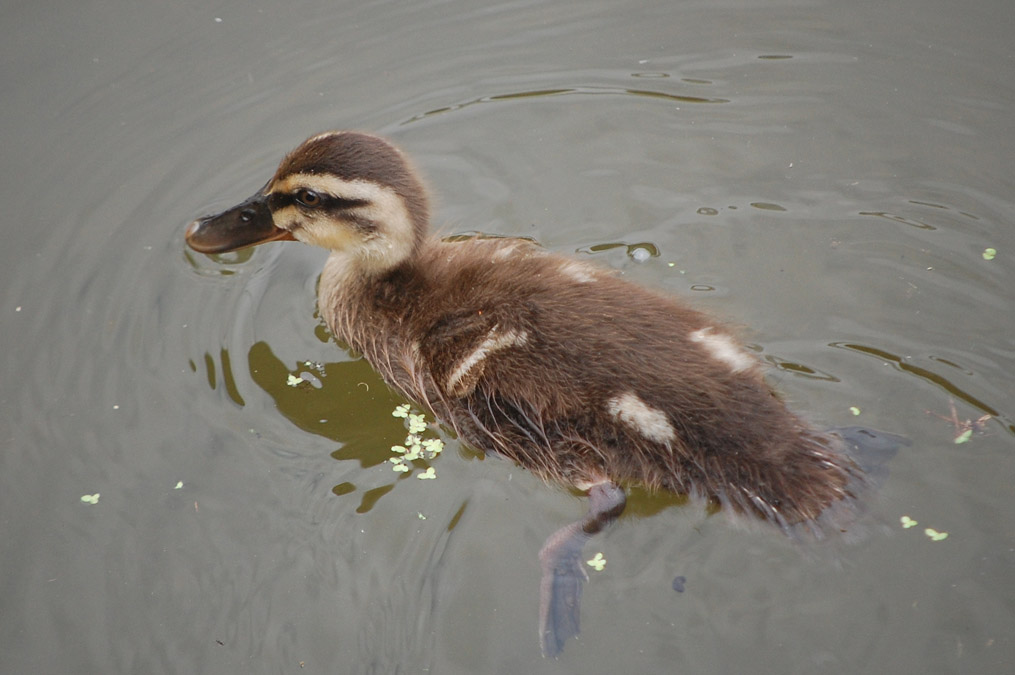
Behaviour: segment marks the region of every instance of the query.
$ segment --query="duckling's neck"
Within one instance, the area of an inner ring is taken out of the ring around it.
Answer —
[[[399,270],[406,270],[405,274],[412,275],[414,261],[431,242],[426,236],[399,256],[363,256],[360,251],[333,250],[325,264],[319,281],[318,302],[322,317],[338,338],[351,344],[360,342],[358,333],[369,327],[371,331],[384,332],[384,327],[377,325],[381,318],[375,311],[378,295],[387,296],[391,291],[381,292],[390,285],[387,281],[394,275],[399,276]]]
[[[405,256],[399,256],[398,261],[380,260],[371,256],[364,257],[358,254],[362,251],[332,250],[327,260],[320,277],[320,292],[322,304],[328,294],[337,298],[351,293],[355,294],[362,288],[382,277],[401,264]]]

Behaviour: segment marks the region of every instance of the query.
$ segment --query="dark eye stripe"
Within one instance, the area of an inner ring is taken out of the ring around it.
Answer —
[[[303,209],[312,209],[316,211],[338,212],[368,205],[371,201],[364,199],[348,199],[317,192],[320,202],[317,206],[311,207],[304,206],[297,201],[294,193],[271,193],[268,197],[269,208],[273,211],[280,210],[288,206],[295,205]]]

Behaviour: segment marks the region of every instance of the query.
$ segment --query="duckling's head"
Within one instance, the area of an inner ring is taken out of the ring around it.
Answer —
[[[244,202],[219,214],[198,219],[187,226],[186,239],[191,248],[204,253],[222,253],[270,241],[295,240],[343,253],[358,264],[363,271],[381,272],[392,268],[410,257],[425,236],[428,225],[428,207],[425,189],[404,155],[384,139],[360,132],[332,131],[311,137],[284,157],[272,179],[260,190]]]

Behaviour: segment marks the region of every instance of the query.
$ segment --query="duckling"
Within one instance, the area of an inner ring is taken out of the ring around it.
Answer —
[[[568,638],[577,636],[583,581],[582,552],[586,541],[620,516],[626,504],[625,486],[635,484],[701,498],[735,513],[770,522],[787,533],[815,535],[848,526],[866,478],[859,452],[891,454],[905,438],[856,427],[821,432],[792,412],[766,382],[759,361],[722,322],[671,297],[627,282],[591,264],[551,253],[525,240],[484,238],[444,241],[429,234],[428,194],[408,158],[387,140],[361,132],[332,131],[312,136],[285,157],[272,178],[249,199],[222,213],[194,220],[185,231],[188,245],[201,253],[220,253],[271,241],[294,240],[330,250],[319,284],[319,312],[335,337],[363,355],[394,390],[429,409],[467,443],[484,452],[504,456],[545,479],[588,493],[587,515],[551,534],[538,554],[541,565],[539,640],[544,656],[557,656]]]

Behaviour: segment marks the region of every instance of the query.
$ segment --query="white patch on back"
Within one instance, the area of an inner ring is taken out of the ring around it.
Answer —
[[[574,260],[568,260],[560,265],[560,271],[578,283],[591,283],[596,281],[594,270],[585,264]]]
[[[730,336],[720,333],[713,333],[711,327],[706,327],[693,332],[689,336],[692,342],[701,343],[713,357],[729,366],[734,373],[749,369],[757,364],[755,359],[744,351]]]
[[[607,400],[607,411],[615,418],[648,439],[658,443],[667,444],[672,443],[676,438],[676,433],[664,412],[650,406],[646,403],[633,392],[626,392]]]
[[[504,245],[498,248],[493,254],[491,259],[496,262],[504,260],[512,256],[517,250],[519,245],[516,243],[509,243],[511,244]]]
[[[446,389],[451,392],[455,392],[457,387],[466,377],[472,369],[478,366],[491,354],[497,351],[512,347],[525,345],[528,340],[528,334],[524,331],[519,332],[510,330],[500,333],[496,325],[473,352],[469,354],[457,364],[448,377]]]

